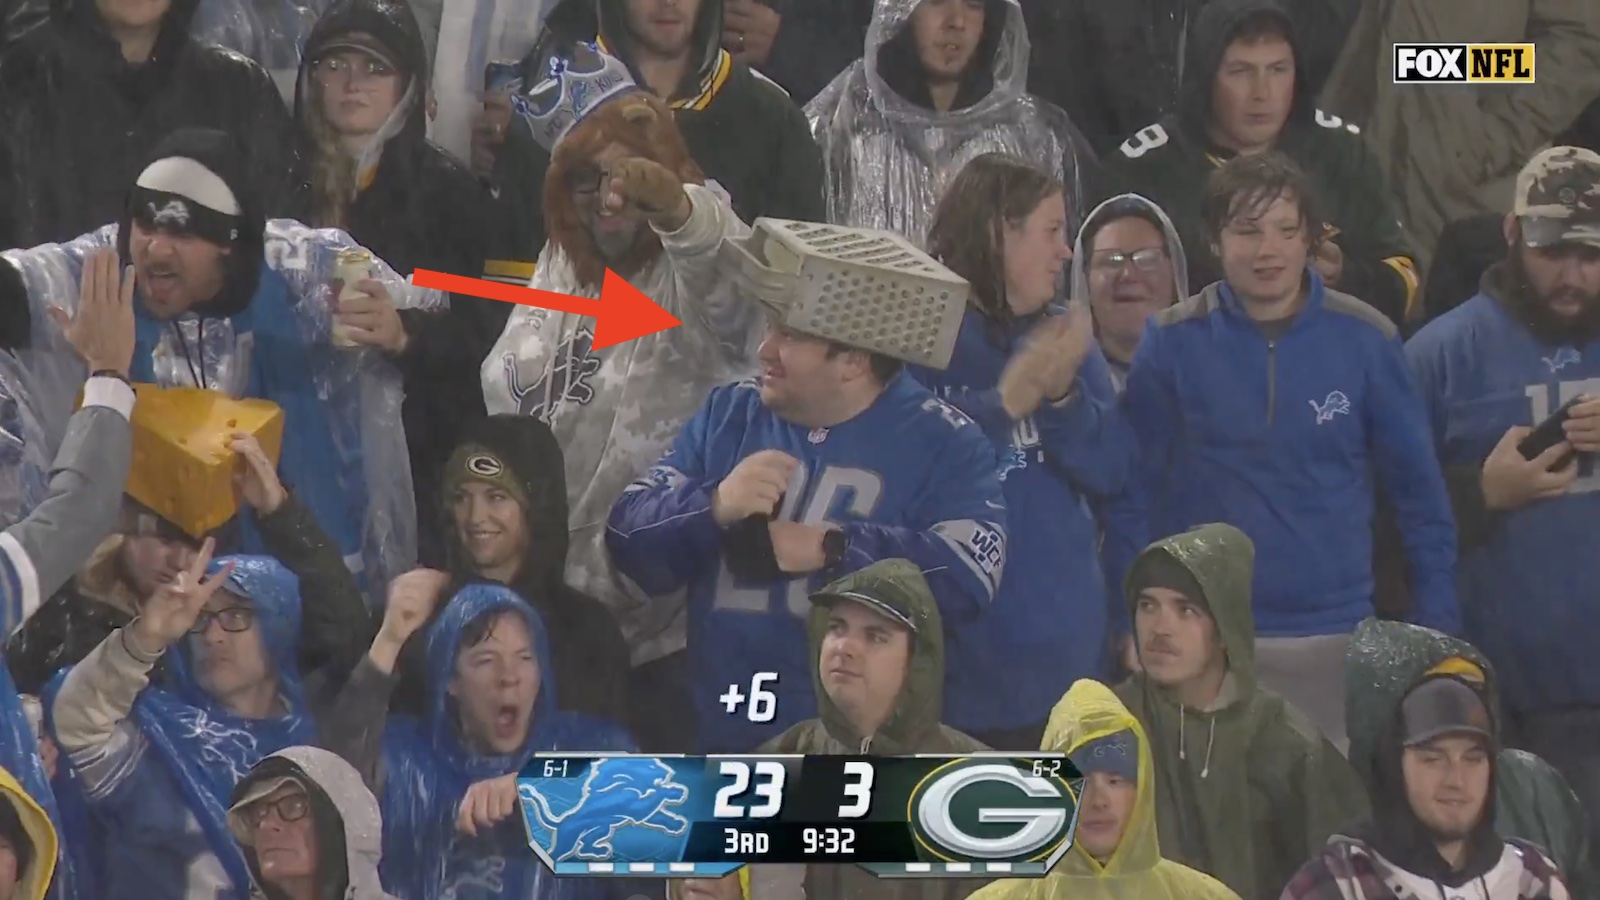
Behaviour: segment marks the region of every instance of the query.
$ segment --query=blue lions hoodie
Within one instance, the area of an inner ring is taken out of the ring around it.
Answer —
[[[1393,324],[1356,298],[1326,289],[1316,272],[1310,272],[1306,305],[1287,329],[1271,337],[1250,318],[1225,282],[1216,283],[1155,317],[1147,328],[1130,371],[1123,407],[1141,442],[1140,493],[1148,504],[1149,538],[1160,539],[1209,522],[1226,522],[1243,530],[1257,546],[1253,600],[1258,635],[1305,636],[1349,633],[1373,611],[1372,544],[1376,491],[1380,483],[1392,502],[1405,539],[1416,623],[1451,633],[1460,630],[1454,583],[1456,531],[1443,476],[1434,455],[1427,416],[1412,381]]]
[[[972,658],[965,678],[950,680],[946,688],[944,720],[969,732],[1019,728],[1043,722],[1068,687],[1079,678],[1101,679],[1107,673],[1107,633],[1126,631],[1126,614],[1110,610],[1099,554],[1099,529],[1090,505],[1121,494],[1134,466],[1137,445],[1118,407],[1115,387],[1103,354],[1093,346],[1078,373],[1075,389],[1063,404],[1045,406],[1014,423],[1001,405],[998,388],[1001,373],[1029,330],[1044,318],[1039,314],[1002,325],[968,309],[949,365],[944,371],[916,368],[911,373],[931,390],[978,423],[995,448],[1011,537],[1006,570],[992,608],[962,629]]]

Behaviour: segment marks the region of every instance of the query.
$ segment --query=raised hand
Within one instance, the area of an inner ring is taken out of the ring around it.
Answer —
[[[254,436],[246,432],[235,432],[231,435],[229,446],[238,456],[234,480],[235,487],[241,501],[263,515],[270,515],[279,508],[287,497],[287,492],[276,472],[275,468]]]
[[[215,545],[213,539],[207,537],[189,567],[170,582],[159,587],[141,607],[139,614],[129,626],[140,649],[150,653],[163,652],[190,631],[206,603],[222,586],[232,571],[233,565],[230,561],[208,578],[203,575],[211,560]]]
[[[603,203],[608,211],[618,214],[626,212],[630,207],[638,210],[657,227],[665,231],[675,231],[686,222],[692,208],[681,178],[657,162],[640,157],[628,157],[615,162],[605,171],[607,188]]]
[[[389,585],[385,612],[379,633],[384,640],[402,644],[426,622],[452,579],[450,575],[438,570],[418,568],[399,575]]]
[[[135,275],[132,265],[123,269],[119,277],[119,260],[115,249],[102,247],[85,260],[80,281],[80,297],[76,316],[70,316],[59,307],[50,306],[46,312],[62,331],[64,338],[85,360],[91,372],[106,370],[128,377],[135,344],[133,301]]]
[[[345,326],[348,337],[357,344],[375,347],[387,353],[397,355],[404,352],[409,342],[402,321],[385,285],[381,282],[368,279],[354,286],[366,296],[352,296],[338,300],[337,320],[340,325]]]
[[[1048,318],[1035,330],[1036,336],[1030,334],[1030,340],[1039,341],[1039,351],[1046,356],[1043,374],[1046,399],[1062,399],[1069,393],[1079,371],[1093,344],[1094,326],[1092,316],[1087,302],[1071,302],[1067,314]]]

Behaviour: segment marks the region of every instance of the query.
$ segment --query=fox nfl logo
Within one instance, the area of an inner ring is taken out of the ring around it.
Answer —
[[[1477,43],[1398,43],[1393,46],[1393,83],[1523,84],[1535,82],[1535,43],[1497,44]]]

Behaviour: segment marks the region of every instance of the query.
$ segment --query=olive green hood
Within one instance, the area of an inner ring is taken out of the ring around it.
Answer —
[[[1251,605],[1255,549],[1252,541],[1244,532],[1229,524],[1207,524],[1154,543],[1135,559],[1124,582],[1124,594],[1131,620],[1135,615],[1139,593],[1157,569],[1175,562],[1189,573],[1199,585],[1204,596],[1192,599],[1205,601],[1217,625],[1221,642],[1228,658],[1229,670],[1234,677],[1239,693],[1245,693],[1254,687],[1254,623]]]
[[[1228,660],[1229,674],[1216,703],[1203,711],[1182,706],[1173,693],[1139,673],[1118,688],[1116,692],[1145,728],[1154,760],[1155,804],[1164,857],[1210,873],[1245,898],[1275,897],[1292,875],[1343,823],[1366,813],[1365,792],[1349,765],[1300,712],[1254,680],[1255,631],[1250,602],[1255,546],[1241,530],[1227,524],[1210,524],[1155,543],[1134,561],[1124,590],[1132,617],[1140,589],[1156,584],[1180,589],[1209,608]]]
[[[1432,674],[1454,674],[1471,681],[1481,680],[1483,696],[1498,735],[1502,728],[1496,681],[1490,662],[1468,642],[1427,628],[1394,621],[1366,619],[1355,630],[1346,662],[1346,718],[1350,761],[1370,790],[1377,787],[1376,764],[1381,745],[1407,693]]]
[[[930,587],[918,566],[904,559],[891,559],[878,562],[829,584],[814,595],[808,625],[814,687],[818,705],[819,717],[831,737],[848,747],[863,747],[862,737],[829,698],[821,676],[821,650],[828,632],[832,602],[854,602],[853,595],[875,598],[905,614],[912,622],[912,649],[906,681],[895,711],[870,742],[873,753],[918,752],[928,736],[939,729],[944,675],[944,640],[941,618]]]

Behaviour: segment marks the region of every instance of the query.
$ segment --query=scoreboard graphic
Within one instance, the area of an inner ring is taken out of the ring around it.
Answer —
[[[1076,821],[1080,773],[1062,753],[994,753],[963,756],[646,756],[627,754],[539,754],[519,773],[518,788],[521,811],[533,852],[557,875],[719,877],[750,863],[856,864],[882,877],[1041,877],[1069,850]]]

